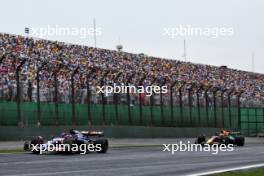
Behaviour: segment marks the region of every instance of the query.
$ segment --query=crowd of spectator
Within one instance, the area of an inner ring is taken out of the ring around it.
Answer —
[[[224,66],[220,67],[205,65],[147,56],[143,54],[134,54],[121,51],[110,50],[47,40],[0,33],[0,96],[1,100],[10,101],[15,101],[17,96],[17,80],[16,69],[19,73],[20,89],[22,101],[37,101],[37,74],[39,70],[40,90],[40,102],[53,102],[55,92],[55,77],[57,77],[58,102],[67,103],[71,102],[71,77],[76,70],[76,74],[73,76],[75,91],[75,101],[78,103],[87,103],[87,78],[90,87],[91,103],[99,103],[102,101],[101,96],[96,91],[96,86],[103,84],[106,85],[141,85],[145,86],[150,85],[167,85],[169,91],[171,85],[175,83],[173,90],[173,95],[175,103],[179,103],[178,90],[180,86],[184,84],[183,89],[183,103],[188,105],[188,88],[193,85],[192,98],[192,105],[197,104],[196,91],[200,87],[204,87],[200,93],[200,100],[202,105],[204,103],[205,89],[209,89],[208,97],[211,103],[213,90],[218,90],[217,96],[221,95],[221,91],[226,91],[225,95],[232,91],[231,97],[235,98],[242,90],[241,101],[243,106],[264,106],[264,75],[255,73],[231,69]],[[131,93],[131,105],[138,104],[140,100],[145,104],[150,104],[150,98],[146,96]],[[163,95],[163,104],[169,104],[170,96],[170,90],[167,94]],[[109,94],[105,95],[108,103],[112,103],[113,99],[113,95]],[[119,103],[125,103],[127,97],[121,94],[119,97]],[[154,95],[155,104],[159,104],[160,100],[160,95]]]

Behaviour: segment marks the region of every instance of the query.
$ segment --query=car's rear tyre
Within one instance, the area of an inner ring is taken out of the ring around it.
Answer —
[[[30,141],[25,141],[24,144],[23,148],[25,151],[29,151],[30,149]]]
[[[228,137],[224,137],[223,141],[225,145],[233,144],[232,143],[232,142]]]
[[[244,144],[245,142],[243,137],[237,137],[235,140],[237,146],[242,146],[240,147],[244,146]]]
[[[195,144],[200,144],[204,145],[206,141],[206,140],[205,136],[198,136],[195,142]]]
[[[65,148],[65,149],[64,153],[71,154],[73,153],[72,146],[73,148],[73,144],[76,142],[72,139],[70,138],[64,140],[64,143],[65,147],[67,144],[67,148],[66,146]]]
[[[30,143],[30,148],[33,146],[38,146],[31,149],[31,150],[33,154],[39,154],[40,152],[40,148],[39,148],[41,144],[43,144],[44,143],[42,137],[38,136],[38,137],[33,138]]]
[[[97,153],[106,153],[108,149],[108,144],[109,146],[108,141],[107,139],[99,139],[95,141],[95,145],[98,144],[100,144],[101,148],[98,152],[97,150]]]

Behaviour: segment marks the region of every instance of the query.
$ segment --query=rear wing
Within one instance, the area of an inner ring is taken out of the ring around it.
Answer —
[[[229,135],[241,135],[241,132],[237,131],[226,130],[224,131],[228,132]],[[217,135],[217,136],[221,134],[220,132],[216,132],[215,135]]]
[[[241,134],[241,132],[237,131],[231,131],[230,134]]]
[[[104,132],[100,131],[81,131],[82,134],[85,135],[89,136],[100,137],[104,136]]]

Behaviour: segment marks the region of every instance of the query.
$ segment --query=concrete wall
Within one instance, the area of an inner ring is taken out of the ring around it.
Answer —
[[[201,134],[210,135],[214,134],[218,129],[214,128],[189,128],[181,127],[183,128],[175,127],[153,127],[131,126],[95,126],[91,127],[85,126],[79,126],[75,129],[84,130],[100,130],[105,132],[105,137],[118,138],[163,138],[192,137],[196,137]],[[31,137],[40,135],[46,138],[53,136],[58,136],[62,132],[68,132],[71,126],[52,126],[34,127],[30,127],[20,128],[12,126],[0,126],[0,140],[23,140],[33,138]]]

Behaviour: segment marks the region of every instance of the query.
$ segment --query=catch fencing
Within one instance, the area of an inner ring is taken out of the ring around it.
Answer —
[[[74,119],[72,116],[72,104],[59,104],[56,107],[54,103],[41,103],[40,118],[38,118],[38,104],[30,102],[21,103],[21,119],[18,119],[17,102],[0,102],[0,126],[14,126],[23,124],[25,126],[38,126],[36,125],[48,126],[59,125],[57,126],[70,125],[122,125],[151,126],[174,127],[208,127],[227,128],[239,130],[241,129],[244,134],[251,135],[255,135],[264,132],[264,112],[263,108],[241,108],[239,109],[235,107],[230,108],[226,107],[221,108],[217,106],[216,110],[212,107],[208,108],[204,107],[199,108],[195,107],[162,106],[164,107],[156,106],[144,106],[134,105],[134,106],[106,104],[107,105],[97,104],[92,104],[88,106],[87,104],[76,104]],[[190,114],[192,114],[192,119],[190,118]]]
[[[31,82],[21,77],[21,67],[27,61],[23,60],[16,68],[15,76],[15,80],[6,87],[1,85],[0,90],[0,126],[57,126],[70,125],[74,126],[81,125],[116,125],[172,127],[204,127],[225,128],[239,130],[248,135],[256,135],[264,132],[264,108],[260,106],[255,106],[257,103],[248,99],[248,97],[243,97],[243,92],[233,88],[225,89],[208,85],[203,85],[181,81],[177,81],[170,83],[165,83],[169,89],[167,93],[153,94],[149,97],[144,94],[127,93],[113,94],[97,93],[95,86],[91,84],[91,73],[77,68],[71,71],[71,75],[67,83],[70,87],[66,90],[60,89],[59,84],[59,69],[55,69],[51,74],[52,85],[42,88],[43,81],[40,79],[41,71],[45,64],[37,68],[36,73],[36,79]],[[100,86],[108,85],[109,80],[106,80],[108,72],[106,72],[99,81]],[[87,78],[81,86],[76,77],[76,76],[82,74]],[[138,84],[142,85],[146,76],[143,75]],[[118,76],[123,75],[120,71],[112,82],[118,80]],[[124,85],[129,85],[133,74],[127,81]],[[247,106],[249,102],[251,106]]]

